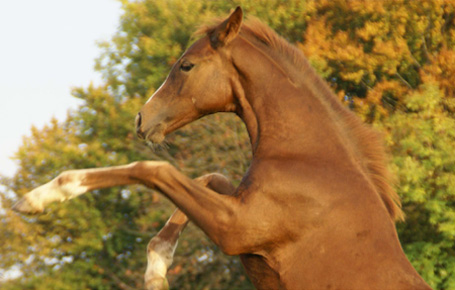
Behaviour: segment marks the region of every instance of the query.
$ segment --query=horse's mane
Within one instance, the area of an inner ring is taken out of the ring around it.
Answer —
[[[366,174],[374,186],[381,198],[393,220],[404,220],[404,215],[401,209],[401,204],[400,199],[392,186],[393,180],[392,176],[387,168],[387,155],[379,134],[368,126],[361,122],[361,120],[345,107],[340,102],[324,80],[317,74],[301,51],[276,33],[269,27],[256,18],[251,17],[242,24],[240,35],[261,47],[267,51],[271,57],[281,61],[280,62],[289,73],[302,82],[313,92],[315,96],[319,97],[333,115],[334,119],[340,126],[348,140],[350,140],[360,161],[362,164]],[[217,26],[222,21],[216,20],[213,25],[201,27],[196,33],[198,35],[208,34],[212,33]]]

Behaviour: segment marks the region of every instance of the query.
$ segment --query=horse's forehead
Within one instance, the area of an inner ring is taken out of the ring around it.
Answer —
[[[207,36],[202,38],[197,41],[186,51],[185,56],[198,56],[202,57],[211,55],[214,53],[214,49],[211,47],[210,42],[208,37]]]

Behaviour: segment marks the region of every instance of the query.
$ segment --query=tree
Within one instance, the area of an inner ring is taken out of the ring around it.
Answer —
[[[453,68],[454,26],[454,0],[445,1],[435,0],[411,1],[404,0],[394,1],[369,1],[365,0],[349,1],[344,0],[328,1],[317,1],[314,15],[308,22],[308,28],[305,32],[304,41],[300,46],[315,67],[329,82],[338,93],[340,99],[357,111],[369,123],[388,115],[401,105],[405,95],[416,89],[425,81],[422,76],[423,71],[430,73],[444,83],[453,97],[453,83],[449,76]]]
[[[405,251],[414,266],[431,286],[438,289],[455,289],[455,158],[453,151],[455,144],[455,117],[444,108],[444,98],[443,91],[436,83],[426,83],[403,99],[406,110],[398,112],[386,120],[384,127],[388,133],[387,141],[394,154],[393,167],[400,181],[399,193],[402,198],[404,211],[407,215],[406,222],[399,224],[400,237]]]
[[[452,150],[455,145],[453,131],[455,106],[454,91],[455,48],[454,44],[455,28],[455,1],[338,1],[318,1],[313,16],[308,22],[303,41],[299,45],[309,58],[313,65],[332,86],[342,100],[363,118],[385,132],[393,161],[391,165],[398,178],[398,193],[402,198],[406,221],[398,224],[399,236],[406,254],[421,275],[436,289],[451,289],[455,287],[453,279],[454,259],[454,175],[455,171]]]
[[[255,1],[238,1],[234,4],[227,1],[173,1],[123,1],[123,13],[119,32],[108,42],[101,43],[102,54],[97,62],[97,69],[103,74],[106,84],[100,87],[76,88],[72,95],[84,101],[78,110],[71,112],[64,123],[53,121],[43,129],[33,129],[31,136],[25,139],[16,156],[20,163],[20,171],[10,180],[5,180],[8,190],[21,195],[54,177],[62,170],[117,165],[139,160],[168,160],[183,172],[192,178],[211,172],[221,172],[238,184],[248,165],[250,146],[246,130],[241,122],[233,116],[221,115],[210,116],[188,126],[169,136],[167,149],[152,151],[134,136],[134,118],[139,109],[164,79],[171,66],[192,40],[191,36],[197,26],[216,16],[223,16],[238,3],[254,14],[256,8]],[[0,250],[0,269],[19,265],[23,275],[19,279],[3,283],[2,289],[124,289],[141,288],[146,261],[145,251],[148,240],[159,230],[173,210],[173,206],[159,195],[141,187],[126,187],[96,191],[65,203],[52,206],[45,214],[33,218],[18,216],[7,210],[2,221],[2,232],[15,244],[6,243]],[[182,236],[174,264],[169,273],[169,284],[177,289],[212,288],[252,288],[237,258],[224,256],[196,227],[190,225]],[[273,19],[273,24],[288,30],[290,37],[301,37],[300,32],[292,27],[304,27],[305,15],[300,13],[306,5],[304,1],[270,1],[257,8],[258,15]],[[4,191],[1,202],[7,206],[11,204],[11,198]],[[286,12],[287,5],[296,9],[291,15]],[[290,17],[296,21],[289,22]]]
[[[170,135],[165,149],[152,150],[134,137],[134,117],[141,106],[163,81],[172,64],[193,40],[192,34],[197,26],[217,16],[223,16],[236,5],[242,5],[246,15],[255,15],[292,42],[296,42],[322,76],[329,82],[341,99],[364,119],[383,131],[393,157],[391,167],[398,177],[398,191],[402,198],[407,220],[397,226],[404,250],[415,267],[435,289],[454,289],[454,171],[453,149],[454,145],[455,79],[455,0],[394,1],[294,0],[289,1],[271,0],[200,1],[196,0],[132,1],[122,0],[123,13],[119,30],[110,41],[99,43],[102,51],[96,67],[104,76],[105,84],[98,87],[76,88],[72,93],[84,103],[61,124],[54,120],[42,129],[33,128],[16,155],[21,167],[11,180],[1,179],[7,188],[0,193],[5,208],[18,196],[47,181],[66,169],[117,165],[139,160],[167,160],[187,175],[193,178],[209,172],[221,172],[237,184],[247,168],[250,152],[247,134],[241,122],[233,116],[220,114],[208,117],[189,125]],[[0,242],[0,269],[19,266],[24,275],[15,280],[0,282],[1,289],[140,289],[146,261],[145,250],[147,242],[161,227],[174,208],[169,202],[146,188],[133,186],[96,191],[65,203],[52,206],[45,214],[35,217],[19,216],[7,210],[1,212],[0,233],[7,242]],[[190,225],[182,236],[174,264],[169,272],[170,285],[176,289],[251,288],[238,259],[225,256],[194,226]]]

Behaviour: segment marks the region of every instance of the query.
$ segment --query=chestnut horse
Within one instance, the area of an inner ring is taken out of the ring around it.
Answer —
[[[189,218],[227,255],[239,255],[252,284],[261,289],[430,289],[413,268],[401,248],[393,221],[403,217],[397,195],[389,184],[384,149],[378,136],[340,103],[321,78],[316,74],[300,51],[257,20],[243,21],[243,11],[238,7],[224,22],[200,30],[202,37],[185,52],[173,67],[167,79],[142,108],[136,119],[137,134],[149,142],[161,142],[167,134],[205,115],[220,112],[235,112],[245,123],[250,137],[253,155],[251,165],[238,187],[234,188],[224,177],[214,174],[191,180],[166,162],[146,161],[115,167],[67,171],[48,183],[30,192],[14,206],[17,211],[32,213],[43,210],[44,206],[53,201],[63,201],[94,189],[137,183],[159,190],[179,208],[163,230],[150,242],[146,283],[150,289],[166,287],[165,272],[170,263],[178,236]]]

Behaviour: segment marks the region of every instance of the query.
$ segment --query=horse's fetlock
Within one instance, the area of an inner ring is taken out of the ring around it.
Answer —
[[[62,187],[63,187],[69,184],[75,183],[79,183],[82,181],[77,179],[79,179],[80,178],[80,174],[77,173],[77,170],[68,170],[70,171],[65,171],[59,174],[54,180],[57,186]]]
[[[161,242],[161,238],[160,238],[156,236],[152,238],[148,244],[147,249],[147,253],[149,253],[155,249],[157,244]]]
[[[69,181],[69,176],[67,172],[63,172],[59,174],[55,179],[56,185],[60,186],[60,187],[64,185]]]

